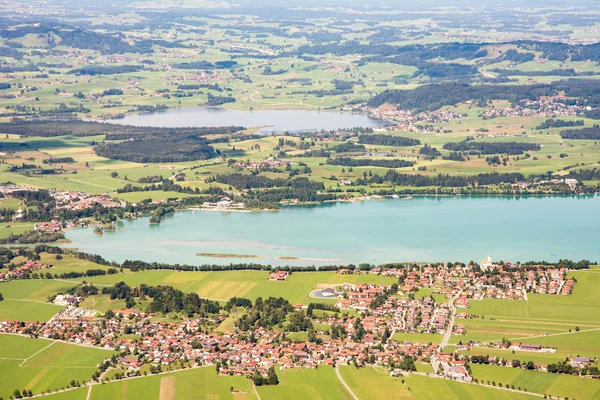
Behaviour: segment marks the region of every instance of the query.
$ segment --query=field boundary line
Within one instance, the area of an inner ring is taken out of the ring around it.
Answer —
[[[493,389],[505,391],[542,398],[544,397],[544,395],[537,393],[515,390],[517,389],[512,389],[496,386],[484,384],[480,384],[472,382],[468,382],[456,380],[449,379],[432,374],[425,373],[419,372],[412,372],[413,375],[417,375],[432,378],[445,380],[455,382],[462,384],[471,385],[482,387],[492,388]]]
[[[595,328],[591,329],[583,330],[568,332],[558,333],[554,333],[541,335],[524,337],[508,338],[510,340],[517,340],[533,338],[538,338],[549,337],[566,335],[582,333],[596,331],[600,330],[600,328]],[[501,341],[501,339],[498,339],[494,340],[489,341],[491,342],[496,342]]]
[[[116,352],[116,350],[108,349],[104,347],[89,345],[81,343],[75,343],[63,340],[57,339],[53,339],[42,336],[35,337],[35,339],[50,341],[56,343],[62,343],[70,345],[82,347],[95,349]],[[28,335],[24,335],[16,333],[6,332],[0,332],[0,335],[5,335],[16,336],[28,339],[32,339],[32,337]]]
[[[42,352],[48,348],[52,346],[57,342],[53,341],[48,345],[37,352],[25,359],[23,361],[19,366],[19,367],[23,367],[23,364],[29,360],[30,359],[34,357],[38,354]]]

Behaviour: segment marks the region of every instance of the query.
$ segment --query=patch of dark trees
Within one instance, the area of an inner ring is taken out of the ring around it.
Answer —
[[[520,155],[527,151],[535,151],[540,150],[540,146],[538,144],[530,143],[508,142],[483,142],[469,140],[455,143],[447,143],[442,147],[447,150],[463,152],[467,152],[470,154],[497,154]]]
[[[561,138],[566,139],[592,140],[600,140],[600,125],[597,124],[592,127],[574,130],[565,130],[560,133]]]
[[[97,144],[94,148],[97,155],[108,158],[141,163],[160,163],[179,162],[209,159],[218,156],[214,148],[208,145],[206,139],[201,136],[193,134],[183,134],[166,132],[161,134],[151,134],[137,135],[132,138],[134,140],[128,140],[117,143],[105,143]]]
[[[366,150],[365,146],[361,144],[356,144],[353,142],[346,142],[332,147],[332,150],[336,152],[337,153],[350,153],[365,152]]]
[[[378,134],[375,135],[361,135],[358,139],[358,143],[363,144],[373,145],[392,146],[400,147],[421,145],[420,141],[416,139],[398,136]]]
[[[554,119],[549,119],[538,125],[535,129],[541,130],[544,129],[556,128],[565,127],[584,126],[584,120],[572,120],[566,121],[568,120]]]
[[[326,160],[326,164],[339,166],[360,167],[370,166],[388,168],[397,168],[410,167],[414,165],[414,162],[409,161],[405,160],[395,159],[357,159],[346,157],[341,157],[339,158],[329,158]]]
[[[437,148],[433,147],[426,143],[419,151],[419,154],[425,156],[430,159],[434,159],[441,155],[441,153]]]
[[[218,302],[201,298],[195,293],[186,294],[181,291],[170,286],[148,286],[143,284],[138,287],[131,288],[123,282],[119,282],[112,287],[102,289],[102,294],[109,295],[111,299],[126,300],[127,303],[131,304],[135,298],[151,298],[152,300],[145,310],[149,313],[160,313],[165,314],[173,312],[179,313],[181,312],[190,315],[204,315],[217,313],[222,309]]]
[[[118,74],[131,73],[140,71],[144,69],[144,67],[139,65],[126,65],[112,66],[90,66],[74,69],[67,72],[67,74],[82,75],[111,75]]]
[[[524,175],[520,173],[487,173],[470,176],[454,176],[439,174],[436,176],[429,176],[417,174],[405,174],[399,173],[394,170],[388,170],[385,175],[381,176],[375,174],[367,179],[359,178],[356,184],[361,185],[375,183],[381,184],[387,182],[399,186],[408,186],[423,187],[427,186],[448,187],[458,187],[477,186],[494,185],[508,183],[514,183],[525,179]]]
[[[202,61],[187,62],[175,64],[174,63],[173,68],[177,69],[190,70],[197,69],[201,70],[224,69],[228,69],[237,66],[237,61],[229,60],[221,61],[217,61],[213,63],[205,60],[200,60]]]
[[[73,163],[76,161],[71,157],[57,157],[55,158],[45,159],[41,161],[45,164],[54,164],[69,163]]]
[[[600,180],[600,169],[594,168],[593,169],[587,170],[581,169],[577,171],[570,171],[567,177],[577,179],[581,181]]]
[[[366,103],[370,107],[378,107],[387,103],[395,105],[399,108],[418,111],[433,111],[445,106],[451,106],[470,100],[480,101],[501,100],[510,101],[514,104],[524,100],[538,100],[541,96],[548,97],[555,96],[563,93],[567,97],[576,97],[575,104],[595,107],[600,101],[597,94],[600,89],[600,81],[581,79],[570,79],[546,84],[524,85],[506,85],[494,86],[472,85],[457,83],[448,83],[425,85],[412,90],[387,90],[372,98]]]

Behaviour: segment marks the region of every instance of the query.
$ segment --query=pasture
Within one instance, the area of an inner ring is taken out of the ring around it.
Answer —
[[[498,384],[502,383],[504,387],[508,384],[517,388],[527,389],[528,392],[550,395],[553,397],[566,397],[580,399],[596,399],[600,394],[600,384],[597,380],[585,379],[568,375],[554,374],[536,371],[530,371],[518,368],[492,366],[488,365],[481,365],[473,364],[471,366],[474,378],[477,378],[481,382],[494,382]]]
[[[405,384],[404,386],[399,379],[391,378],[386,370],[382,370],[373,368],[364,368],[358,369],[353,366],[340,366],[339,369],[342,377],[346,383],[360,400],[385,400],[393,398],[396,399],[414,399]]]
[[[276,386],[262,386],[257,388],[259,396],[263,400],[276,400],[280,399],[299,400],[307,399],[320,400],[351,400],[351,396],[342,385],[336,375],[334,367],[321,366],[319,369],[290,369],[280,370],[276,368],[276,372],[280,383]]]
[[[101,285],[110,285],[122,281],[131,286],[137,286],[143,283],[150,285],[169,285],[186,292],[195,292],[204,298],[227,301],[230,297],[244,297],[254,300],[259,297],[266,298],[271,297],[284,297],[293,304],[307,304],[311,302],[336,302],[334,300],[311,298],[308,294],[320,284],[334,284],[368,282],[387,284],[393,283],[396,279],[375,275],[341,275],[334,272],[295,272],[284,281],[268,281],[268,271],[230,271],[208,272],[180,272],[168,270],[152,270],[133,273],[129,272],[88,278],[77,278],[78,281],[84,280]]]
[[[92,388],[90,400],[118,399],[127,400],[183,400],[192,398],[250,400],[256,399],[251,383],[243,377],[218,376],[213,367],[205,367],[178,371],[171,373],[111,382],[103,385],[96,385]],[[230,390],[231,386],[241,394],[234,394]]]
[[[100,349],[90,348],[40,339],[34,339],[8,335],[0,335],[0,387],[0,397],[8,398],[15,389],[27,389],[36,394],[47,391],[54,391],[67,387],[72,380],[82,383],[89,380],[97,369],[97,365],[105,358],[111,356],[113,352]],[[64,397],[69,399],[76,397]]]
[[[535,398],[530,395],[506,391],[448,380],[414,375],[405,379],[406,385],[415,400],[431,400],[446,399],[475,400],[483,399],[490,400],[526,400]]]

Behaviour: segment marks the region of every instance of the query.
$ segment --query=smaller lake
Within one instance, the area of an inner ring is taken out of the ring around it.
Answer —
[[[184,127],[212,127],[229,126],[264,127],[259,132],[265,134],[274,134],[288,132],[301,132],[325,130],[348,129],[357,127],[368,128],[374,128],[386,125],[385,121],[375,119],[365,115],[337,112],[327,112],[296,110],[267,110],[247,111],[233,110],[218,108],[190,108],[186,109],[172,109],[126,116],[122,119],[110,121],[112,123],[138,126],[167,127],[171,128]]]

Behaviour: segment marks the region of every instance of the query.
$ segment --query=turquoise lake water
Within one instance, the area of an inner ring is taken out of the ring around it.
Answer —
[[[148,218],[119,222],[117,231],[98,236],[90,228],[69,230],[66,236],[73,242],[65,247],[75,247],[82,251],[98,254],[111,261],[139,260],[186,264],[222,264],[248,262],[277,265],[316,265],[362,263],[380,263],[400,261],[480,261],[490,254],[494,260],[520,261],[541,260],[557,260],[561,258],[600,260],[600,196],[573,196],[569,197],[419,197],[408,199],[371,200],[360,203],[330,203],[318,206],[287,207],[278,212],[233,213],[181,211],[167,218],[159,225],[149,225]],[[196,253],[242,254],[262,256],[260,258],[224,258],[198,257]],[[276,260],[280,257],[299,257],[298,261]]]

